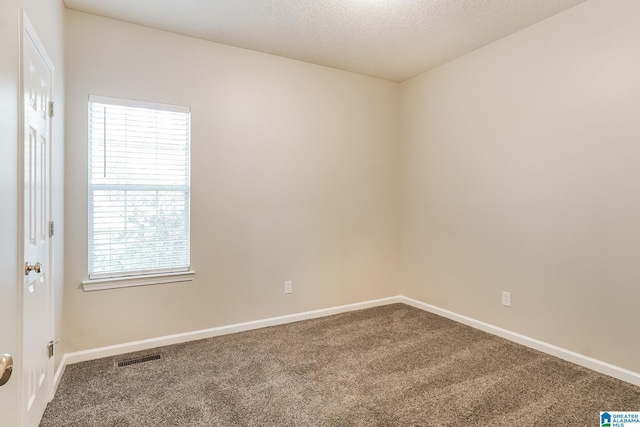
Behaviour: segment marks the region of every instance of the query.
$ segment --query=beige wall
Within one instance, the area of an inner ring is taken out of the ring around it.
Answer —
[[[22,282],[18,283],[18,275],[24,256],[18,253],[19,223],[19,183],[21,179],[18,168],[20,144],[18,135],[20,87],[19,82],[20,34],[20,18],[22,7],[32,22],[56,68],[54,88],[54,98],[60,108],[54,122],[54,218],[57,222],[60,232],[54,240],[54,254],[55,324],[55,336],[60,337],[62,324],[63,238],[63,177],[62,173],[64,157],[64,80],[63,35],[64,9],[62,0],[3,0],[0,4],[0,198],[2,205],[0,212],[0,318],[2,325],[0,332],[0,353],[10,353],[19,358],[18,341],[18,292],[22,287]],[[0,388],[0,407],[2,414],[2,425],[17,425],[20,407],[18,389],[20,374],[19,369],[8,384]],[[56,361],[56,367],[59,362],[59,356]]]
[[[67,99],[66,218],[68,225],[66,247],[65,337],[67,352],[396,295],[398,238],[397,149],[399,94],[398,84],[332,69],[217,44],[67,10]],[[79,286],[87,275],[87,99],[90,94],[138,99],[192,107],[192,267],[198,274],[193,282],[83,293]],[[293,280],[294,292],[290,296],[283,293],[284,280]]]
[[[639,372],[638,344],[629,339],[637,332],[635,304],[640,296],[639,174],[640,88],[637,77],[640,4],[634,0],[592,0],[399,85],[326,68],[180,36],[67,10],[68,142],[66,176],[68,232],[66,246],[65,338],[68,352],[382,297],[401,294]],[[86,163],[87,95],[107,95],[192,106],[192,266],[198,273],[194,282],[85,293],[78,286],[87,275]],[[500,306],[500,291],[512,292],[513,308]],[[283,280],[294,280],[294,294],[282,294]]]
[[[403,83],[402,87],[403,134],[401,292],[407,296],[587,355],[640,373],[638,306],[640,299],[640,161],[640,3],[636,0],[592,0]],[[501,290],[512,292],[512,308],[501,307]]]

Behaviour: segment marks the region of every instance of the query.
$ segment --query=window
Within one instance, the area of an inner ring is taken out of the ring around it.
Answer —
[[[108,279],[147,275],[161,275],[189,271],[190,259],[189,211],[190,207],[190,109],[186,107],[91,96],[89,104],[89,279]]]

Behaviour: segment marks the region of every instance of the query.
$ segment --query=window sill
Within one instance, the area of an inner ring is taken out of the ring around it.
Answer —
[[[118,278],[92,279],[81,282],[82,288],[85,292],[120,288],[142,286],[161,284],[183,282],[192,281],[196,271],[184,271],[186,272],[167,273],[139,276],[122,277]]]

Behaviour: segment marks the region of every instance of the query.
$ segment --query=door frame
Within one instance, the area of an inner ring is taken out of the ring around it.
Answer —
[[[19,120],[18,136],[19,140],[18,153],[18,245],[17,252],[18,262],[17,283],[18,345],[19,353],[17,363],[17,379],[19,383],[20,419],[21,425],[24,425],[25,405],[23,401],[23,378],[22,371],[24,359],[24,300],[23,296],[24,288],[24,279],[25,247],[24,243],[25,227],[24,218],[25,212],[24,207],[25,185],[24,181],[25,105],[24,95],[25,85],[24,54],[25,44],[30,38],[51,74],[50,93],[50,100],[54,100],[54,89],[55,69],[54,64],[47,52],[35,28],[29,19],[25,10],[21,9],[20,17],[19,100],[18,116]],[[53,252],[54,246],[51,236],[48,240],[49,266],[48,276],[50,280],[48,300],[49,304],[48,322],[49,326],[47,333],[51,340],[54,340],[54,315],[55,305]],[[53,220],[54,153],[55,149],[53,117],[50,117],[48,125],[50,153],[48,168],[49,177],[48,212],[49,221]],[[54,391],[54,357],[47,363],[46,384],[46,400],[50,401],[53,397]]]

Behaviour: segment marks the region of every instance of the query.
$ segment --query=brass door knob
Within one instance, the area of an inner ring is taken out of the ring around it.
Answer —
[[[32,271],[36,271],[34,272],[39,273],[41,272],[41,268],[42,266],[40,262],[37,262],[33,265],[29,264],[28,260],[26,263],[25,261],[25,276],[30,275],[28,274]]]
[[[0,357],[0,386],[2,386],[8,382],[12,374],[13,364],[13,359],[11,355],[7,354],[2,354]]]

